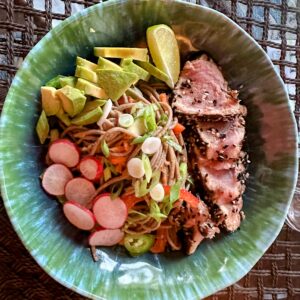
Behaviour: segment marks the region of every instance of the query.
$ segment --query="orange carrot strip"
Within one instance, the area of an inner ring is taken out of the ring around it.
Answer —
[[[160,253],[164,252],[167,244],[167,228],[163,228],[161,227],[157,229],[156,239],[154,244],[151,248],[150,251],[153,253]]]
[[[185,128],[182,124],[178,123],[177,123],[173,129],[174,134],[178,136],[180,134],[185,130]]]
[[[127,194],[129,195],[125,195],[121,196],[121,198],[124,202],[127,207],[128,211],[129,210],[133,207],[136,206],[134,205],[140,202],[145,200],[143,198],[139,198],[137,197],[133,194]]]
[[[120,156],[120,157],[117,156],[113,157],[115,156],[111,156],[110,155],[109,160],[113,165],[117,165],[119,164],[124,165],[126,162],[127,161],[127,157]]]
[[[161,93],[159,96],[160,101],[166,103],[168,103],[168,98],[166,94],[167,93]]]

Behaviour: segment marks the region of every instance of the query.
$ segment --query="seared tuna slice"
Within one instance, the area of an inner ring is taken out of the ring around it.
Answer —
[[[245,170],[243,163],[234,168],[226,169],[218,169],[208,164],[198,166],[199,174],[203,185],[208,194],[208,199],[213,203],[219,205],[227,204],[236,199],[239,198],[244,191],[245,188],[244,181],[240,179],[242,175]],[[215,164],[217,162],[212,162]]]
[[[173,106],[177,112],[184,114],[188,117],[200,117],[204,119],[226,119],[231,118],[236,115],[246,115],[246,108],[239,103],[238,92],[229,90],[228,85],[217,65],[210,59],[206,55],[202,55],[200,58],[192,61],[187,61],[183,68],[178,82],[175,87],[174,94]]]
[[[244,122],[243,118],[235,118],[227,122],[222,121],[214,122],[199,122],[196,127],[196,130],[200,139],[202,153],[204,157],[210,160],[212,159],[217,160],[231,159],[235,159],[239,158],[240,153],[245,134]]]

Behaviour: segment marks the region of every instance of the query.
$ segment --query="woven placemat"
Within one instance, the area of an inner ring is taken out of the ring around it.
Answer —
[[[241,26],[256,39],[272,59],[276,69],[286,83],[289,93],[292,106],[299,126],[300,106],[300,0],[271,0],[267,1],[253,0],[204,0],[196,1],[190,0],[189,2],[211,7],[224,13]],[[88,1],[80,0],[0,0],[0,110],[11,82],[18,68],[29,51],[49,30],[67,17],[76,12],[101,1],[93,0]],[[300,233],[292,230],[285,224],[280,234],[268,251],[245,277],[237,283],[207,298],[211,300],[268,299],[282,299],[295,300],[300,299]],[[36,263],[19,240],[11,225],[4,209],[2,201],[0,201],[0,300],[39,299],[86,299],[63,287],[48,276]]]

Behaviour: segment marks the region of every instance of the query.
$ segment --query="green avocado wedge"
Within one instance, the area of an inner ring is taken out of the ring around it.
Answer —
[[[92,71],[96,71],[97,67],[98,68],[97,64],[94,63],[90,61],[85,59],[78,56],[76,58],[76,65],[79,66],[86,68]]]
[[[103,99],[107,99],[107,96],[104,90],[95,84],[92,83],[84,79],[80,78],[79,77],[76,84],[76,88],[84,92],[85,95],[94,96],[92,97]]]
[[[122,69],[119,65],[109,60],[102,57],[99,57],[98,62],[98,69],[109,69],[114,70],[121,71]]]
[[[83,109],[86,101],[86,97],[82,94],[80,90],[77,89],[67,85],[66,86],[58,90],[57,89],[57,94],[61,101],[62,102],[62,106],[65,112],[69,114],[69,116],[73,117],[77,114],[81,112]]]
[[[41,97],[42,107],[46,115],[49,116],[54,115],[60,110],[61,104],[59,97],[57,95],[57,90],[53,87],[46,86],[42,86],[41,89]]]
[[[73,119],[72,118],[71,123],[77,125],[82,126],[92,124],[97,122],[101,116],[102,114],[102,110],[100,107],[96,107],[96,108],[92,110],[87,112],[83,112],[79,114]]]
[[[127,89],[139,79],[138,75],[134,73],[127,72],[114,70],[103,70],[99,69],[96,71],[98,75],[98,82],[100,87],[103,88],[106,93],[108,97],[114,101],[116,101],[125,93]]]
[[[72,86],[70,87],[75,87],[77,79],[75,78],[77,77],[71,76],[65,76],[67,77],[63,77],[59,79],[61,87],[63,87],[67,85]]]
[[[150,74],[144,69],[140,67],[131,60],[133,59],[125,58],[127,59],[122,59],[120,65],[123,69],[124,71],[134,73],[138,76],[138,78],[142,80],[147,81],[150,79]]]
[[[111,0],[95,5],[70,17],[53,28],[27,55],[12,83],[2,110],[0,129],[0,169],[1,191],[7,213],[18,236],[34,259],[30,263],[37,264],[59,283],[88,298],[96,300],[196,300],[203,299],[232,284],[247,274],[271,245],[283,226],[295,188],[298,171],[296,123],[290,107],[288,94],[280,77],[263,49],[241,28],[224,15],[206,7],[182,1],[151,0],[143,1]],[[181,50],[183,63],[188,56],[186,49],[200,50],[210,54],[221,67],[225,77],[233,88],[243,87],[240,91],[240,98],[248,110],[246,126],[247,140],[251,160],[245,194],[243,210],[246,216],[239,230],[231,234],[219,234],[215,240],[204,240],[192,256],[186,256],[180,251],[157,254],[148,253],[137,257],[129,256],[123,247],[97,247],[100,261],[94,262],[86,243],[88,233],[78,230],[68,223],[58,202],[43,191],[39,177],[45,169],[44,155],[48,148],[40,143],[35,128],[41,113],[40,88],[58,74],[69,75],[75,72],[74,62],[77,56],[92,59],[93,48],[98,46],[125,47],[136,47],[144,37],[148,27],[157,24],[166,24],[172,27],[177,38],[183,42]],[[76,297],[70,290],[70,297]],[[89,32],[91,27],[96,32]]]

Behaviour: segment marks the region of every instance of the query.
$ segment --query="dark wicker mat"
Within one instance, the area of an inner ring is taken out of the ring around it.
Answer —
[[[271,0],[267,1],[253,0],[201,0],[187,1],[212,7],[226,14],[251,34],[261,45],[271,57],[278,71],[288,87],[292,106],[298,123],[300,114],[300,0]],[[30,50],[53,26],[73,13],[101,1],[93,0],[88,1],[80,0],[0,0],[0,110],[11,82],[20,64]],[[295,300],[300,299],[300,233],[292,230],[285,225],[275,242],[247,276],[232,286],[208,298],[212,300],[257,299],[287,299]],[[60,285],[48,276],[35,262],[21,243],[11,226],[1,201],[0,202],[0,300],[39,299],[86,299]]]

